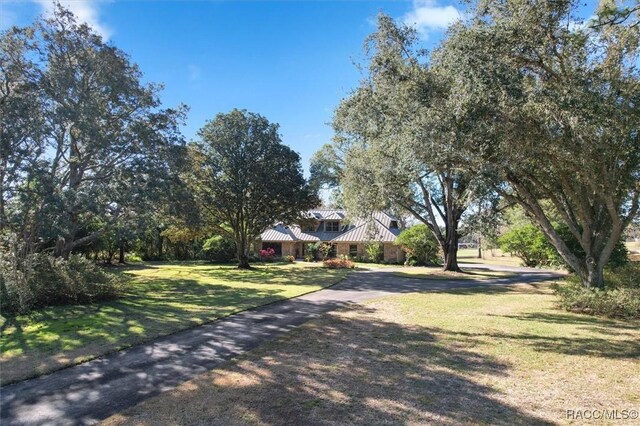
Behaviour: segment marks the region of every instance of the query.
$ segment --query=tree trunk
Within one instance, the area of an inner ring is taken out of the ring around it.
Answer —
[[[247,244],[245,238],[237,238],[236,245],[236,249],[238,264],[238,269],[251,269],[249,262],[248,249]]]
[[[123,264],[125,263],[125,241],[123,240],[120,241],[119,252],[119,259],[118,263]]]
[[[482,253],[481,240],[479,237],[477,241],[478,247],[478,253],[477,257],[478,259],[482,259]]]
[[[604,273],[603,275],[604,265],[597,264],[592,257],[586,258],[585,266],[582,270],[576,271],[580,277],[582,282],[585,287],[591,288],[605,289],[604,280]]]
[[[446,271],[462,272],[458,265],[457,257],[458,245],[458,240],[457,233],[454,231],[447,236],[447,240],[443,246],[444,258],[444,263],[443,270]]]

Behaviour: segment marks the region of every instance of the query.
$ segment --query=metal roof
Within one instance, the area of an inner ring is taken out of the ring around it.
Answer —
[[[289,230],[284,226],[278,223],[275,227],[268,229],[261,234],[261,239],[264,241],[295,241],[297,240]]]
[[[332,232],[322,231],[318,232],[304,231],[297,225],[286,226],[279,224],[267,230],[261,234],[262,241],[277,242],[295,241],[310,242],[322,241],[329,242],[366,242],[371,241],[394,242],[400,230],[396,228],[390,228],[392,221],[397,220],[383,212],[375,212],[370,219],[360,219],[341,228],[340,232]],[[318,221],[331,220],[343,220],[347,215],[346,210],[334,209],[325,209],[323,210],[312,210],[306,213],[305,217],[315,217]]]
[[[370,227],[367,223],[363,223],[340,235],[331,240],[333,242],[365,242],[369,241],[390,242],[394,242],[397,237],[392,231],[384,226],[379,221],[374,220]]]

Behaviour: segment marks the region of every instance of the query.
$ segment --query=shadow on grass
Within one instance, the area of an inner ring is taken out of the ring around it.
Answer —
[[[202,283],[195,280],[156,279],[146,284],[144,292],[132,292],[118,300],[87,305],[72,305],[52,307],[33,312],[23,319],[9,318],[3,326],[5,329],[12,328],[11,339],[3,339],[0,349],[4,352],[19,348],[25,351],[46,349],[56,351],[62,351],[82,340],[94,338],[104,338],[108,341],[122,340],[126,343],[129,337],[145,334],[150,330],[169,328],[170,323],[188,324],[200,322],[205,319],[219,317],[254,306],[258,303],[285,299],[277,295],[281,291],[269,289],[236,288],[227,286]],[[22,322],[38,323],[37,333],[20,333]]]
[[[142,284],[135,282],[140,288],[130,290],[123,298],[113,301],[84,305],[55,306],[36,311],[24,316],[5,318],[0,337],[0,353],[5,354],[17,354],[3,359],[2,383],[8,383],[38,375],[71,363],[75,359],[86,360],[109,351],[126,347],[260,305],[286,299],[281,289],[233,287],[188,279],[156,278]]]
[[[248,360],[239,360],[199,377],[187,386],[137,407],[129,414],[131,421],[207,424],[420,424],[428,423],[451,424],[475,423],[500,424],[550,424],[543,420],[498,400],[500,392],[471,380],[474,375],[505,375],[510,367],[496,359],[463,349],[440,344],[438,334],[427,328],[401,325],[383,321],[366,314],[366,308],[358,307],[359,314],[357,318],[332,315],[265,346],[248,356]]]

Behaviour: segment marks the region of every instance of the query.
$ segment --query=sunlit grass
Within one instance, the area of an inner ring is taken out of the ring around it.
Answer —
[[[640,344],[640,322],[611,320],[560,311],[548,284],[522,284],[508,287],[500,286],[386,296],[325,315],[171,390],[107,419],[104,425],[204,424],[247,425],[282,424],[352,424],[533,425],[568,424],[567,410],[635,409],[640,401]],[[600,424],[621,422],[603,420]]]
[[[483,250],[483,258],[477,258],[478,250],[473,248],[461,249],[458,252],[458,261],[461,263],[471,263],[495,265],[514,266],[522,266],[522,260],[514,256],[512,256],[508,253],[503,253],[500,249],[488,250]]]
[[[65,306],[52,307],[14,318],[2,318],[0,342],[0,365],[2,369],[1,382],[6,383],[46,372],[145,341],[253,307],[315,291],[339,281],[347,274],[347,270],[330,270],[306,263],[261,265],[247,271],[228,265],[222,266],[198,263],[150,263],[116,272],[132,277],[127,294],[119,300],[91,305]]]

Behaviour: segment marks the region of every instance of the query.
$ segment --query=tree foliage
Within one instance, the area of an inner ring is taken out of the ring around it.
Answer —
[[[614,3],[604,2],[593,20],[581,23],[577,17],[580,2],[574,1],[519,0],[515,1],[491,0],[481,2],[474,16],[467,22],[454,26],[444,44],[434,56],[434,67],[441,69],[453,88],[449,105],[463,117],[473,117],[470,167],[490,167],[505,184],[498,188],[502,196],[522,206],[572,269],[576,271],[586,286],[603,287],[603,270],[624,230],[637,214],[640,194],[640,107],[640,82],[638,69],[640,32],[637,12],[625,13]],[[556,214],[579,244],[580,251],[568,246],[551,221]]]
[[[201,141],[191,147],[192,167],[193,174],[189,183],[202,214],[203,223],[221,235],[233,240],[236,245],[239,267],[248,268],[249,250],[250,246],[266,228],[278,222],[293,223],[300,217],[301,213],[317,205],[318,201],[310,186],[303,177],[299,155],[282,143],[278,131],[278,125],[255,113],[235,109],[227,114],[219,114],[199,131]]]
[[[0,73],[1,160],[0,177],[1,193],[0,224],[2,228],[20,235],[32,251],[55,245],[55,255],[66,257],[76,248],[96,240],[115,225],[145,208],[153,193],[163,185],[182,141],[178,128],[185,109],[160,109],[159,85],[142,83],[142,73],[121,50],[105,42],[85,24],[79,24],[71,13],[58,4],[50,18],[38,21],[32,27],[8,29],[0,37]]]
[[[312,168],[318,178],[333,184],[336,176],[344,190],[346,204],[350,211],[364,216],[374,210],[401,209],[426,225],[439,243],[445,257],[444,270],[458,270],[457,255],[460,221],[470,202],[486,189],[480,174],[468,169],[465,151],[459,149],[467,140],[467,124],[457,119],[444,105],[449,88],[446,81],[430,68],[424,52],[418,49],[416,32],[410,28],[397,25],[388,16],[379,15],[377,31],[367,39],[366,50],[369,60],[366,78],[337,108],[333,123],[336,134],[334,144],[319,151],[313,159]]]

